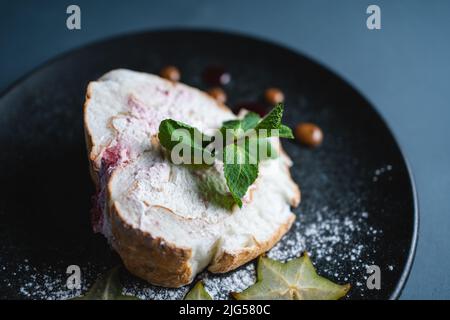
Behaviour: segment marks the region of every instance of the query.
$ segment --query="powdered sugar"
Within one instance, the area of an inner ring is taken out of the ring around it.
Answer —
[[[366,245],[368,237],[371,242],[376,242],[378,238],[382,235],[382,231],[373,227],[368,223],[369,213],[365,211],[361,212],[353,212],[349,214],[340,214],[335,212],[327,207],[324,207],[311,215],[300,215],[293,228],[293,233],[286,235],[287,241],[280,241],[268,254],[269,258],[285,261],[299,256],[302,252],[307,251],[316,265],[325,266],[317,270],[321,274],[326,275],[336,281],[344,282],[352,278],[359,278],[363,279],[362,274],[365,274],[365,267],[374,263],[369,257],[374,249]],[[350,269],[351,273],[344,273],[344,269]],[[343,267],[350,264],[350,268]],[[364,243],[360,241],[364,238]]]
[[[66,274],[64,269],[54,268],[50,266],[38,270],[26,259],[21,263],[14,266],[14,272],[11,273],[12,277],[3,280],[0,287],[9,288],[18,288],[18,295],[26,299],[63,300],[78,296],[87,290],[86,282],[82,282],[81,289],[73,289],[69,290],[66,285],[67,277],[70,276]],[[4,273],[10,270],[13,266],[6,264],[1,268]],[[84,277],[90,277],[87,273]]]
[[[370,213],[365,211],[339,214],[325,206],[309,214],[300,214],[289,233],[267,254],[271,258],[282,261],[286,261],[299,256],[305,251],[309,253],[320,274],[340,283],[351,282],[353,292],[358,292],[360,296],[364,296],[366,273],[366,266],[375,263],[369,259],[373,249],[359,239],[369,239],[375,243],[383,233],[369,224]],[[19,279],[28,279],[18,284],[16,279],[10,279],[1,285],[6,287],[19,286],[19,296],[30,299],[67,299],[82,294],[91,286],[99,274],[107,270],[100,270],[95,266],[82,266],[82,290],[67,290],[66,283],[67,276],[65,269],[48,267],[39,270],[35,269],[29,261],[25,260],[16,267],[15,273],[23,275]],[[252,262],[226,274],[212,274],[206,271],[200,274],[195,281],[200,279],[204,281],[206,290],[216,299],[228,299],[230,292],[240,292],[256,282],[256,262]],[[189,290],[190,286],[174,289],[165,288],[154,286],[132,276],[127,272],[122,272],[122,276],[125,294],[134,295],[142,299],[163,300],[182,299]],[[389,266],[389,270],[393,270],[394,266]],[[4,269],[9,267],[2,264]]]
[[[255,283],[256,279],[255,269],[255,265],[251,263],[242,267],[237,270],[225,275],[213,275],[210,273],[206,272],[200,275],[200,278],[203,279],[206,289],[214,299],[218,299],[223,300],[228,299],[231,292],[239,292],[244,290],[248,287]]]
[[[380,178],[388,172],[392,170],[393,169],[392,165],[388,165],[381,167],[375,170],[374,173],[372,180],[373,182],[377,182]],[[388,179],[391,179],[391,177],[388,177]]]
[[[350,216],[346,215],[339,217],[339,215],[331,215],[328,208],[325,207],[314,214],[314,219],[308,224],[304,224],[304,219],[300,218],[295,224],[295,229],[298,230],[288,241],[283,241],[277,244],[268,254],[269,257],[280,260],[286,260],[297,256],[303,251],[308,251],[312,258],[329,260],[337,258],[355,260],[359,258],[364,249],[364,245],[354,241],[354,235],[362,232],[371,233],[375,236],[378,231],[366,225],[366,220],[368,217],[368,213],[364,212],[360,214],[353,212]],[[349,246],[350,251],[333,258],[335,249],[339,245]]]

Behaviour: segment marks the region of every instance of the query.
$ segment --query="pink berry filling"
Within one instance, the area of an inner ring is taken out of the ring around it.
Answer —
[[[126,150],[121,148],[119,144],[114,145],[105,149],[102,155],[101,164],[99,172],[99,186],[95,194],[92,198],[93,206],[91,210],[91,222],[94,233],[103,233],[104,220],[104,216],[106,201],[106,188],[110,175],[114,168],[127,161],[128,156]]]

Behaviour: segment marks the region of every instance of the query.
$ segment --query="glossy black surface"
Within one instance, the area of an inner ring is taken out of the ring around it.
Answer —
[[[60,271],[64,279],[67,265],[76,264],[95,273],[117,263],[117,259],[101,236],[92,234],[89,220],[90,198],[94,190],[89,177],[83,132],[82,112],[85,90],[88,82],[115,68],[125,68],[154,73],[167,64],[177,65],[181,71],[181,81],[206,90],[201,74],[208,65],[223,65],[232,76],[232,80],[227,86],[228,104],[232,106],[243,101],[257,101],[266,87],[282,87],[286,97],[286,123],[293,126],[300,121],[314,122],[324,130],[324,144],[319,149],[307,149],[289,140],[283,146],[294,161],[293,178],[301,185],[302,203],[296,211],[304,229],[314,220],[314,213],[324,208],[338,218],[354,213],[368,212],[367,224],[382,233],[375,241],[363,231],[353,235],[352,244],[338,246],[333,255],[333,261],[313,259],[320,273],[337,280],[344,274],[352,275],[348,281],[354,286],[348,298],[369,298],[384,299],[397,297],[408,275],[414,252],[418,219],[414,188],[407,165],[391,133],[371,105],[350,86],[332,73],[302,55],[266,42],[230,34],[194,31],[168,31],[143,33],[105,41],[74,51],[50,62],[29,75],[7,91],[0,100],[1,189],[0,202],[0,298],[26,298],[20,290],[31,274],[44,273],[50,268]],[[363,264],[378,264],[382,271],[382,290],[367,290],[364,280],[365,270],[351,271],[356,262],[338,259],[356,244],[364,244]],[[387,166],[393,168],[374,181],[376,171]],[[293,236],[293,229],[283,241]],[[312,252],[311,244],[306,243],[307,249]]]

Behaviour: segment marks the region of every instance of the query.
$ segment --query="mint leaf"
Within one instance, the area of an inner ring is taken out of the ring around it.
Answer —
[[[243,119],[225,121],[222,125],[221,129],[220,129],[225,139],[226,136],[226,130],[233,130],[234,137],[238,138],[242,136],[245,132],[256,127],[260,120],[261,119],[259,115],[253,112],[248,112]]]
[[[244,130],[245,131],[255,128],[261,119],[259,115],[256,113],[252,112],[248,112],[244,117],[242,120],[242,127]]]
[[[279,156],[278,155],[277,151],[273,148],[272,144],[266,139],[258,138],[257,143],[258,149],[257,162],[258,162],[270,159],[275,159]]]
[[[261,129],[265,129],[269,131],[271,129],[279,129],[281,125],[281,121],[283,113],[284,108],[282,103],[278,104],[261,120],[255,128],[257,130]]]
[[[250,164],[250,156],[248,152],[244,147],[235,144],[231,144],[225,147],[223,156],[224,160],[224,175],[229,189],[235,201],[239,207],[242,207],[242,202],[241,198],[245,195],[249,187],[256,179],[258,175],[258,164]]]
[[[205,148],[212,139],[212,138],[200,132],[199,130],[184,123],[170,119],[166,119],[160,123],[158,137],[162,146],[166,148],[168,151],[172,151],[175,147],[179,149],[179,153],[176,153],[183,159],[177,159],[185,164],[205,164],[204,159],[205,155],[212,158],[213,154],[209,150]],[[189,151],[190,157],[184,154],[185,151]],[[170,159],[174,161],[175,159]]]
[[[251,164],[258,164],[262,161],[270,159],[275,159],[278,157],[278,153],[267,138],[263,137],[257,137],[254,136],[242,138],[237,141],[237,145],[244,149],[247,152],[250,165]]]
[[[284,138],[294,139],[294,136],[292,132],[291,128],[285,125],[280,125],[279,132],[279,137]]]
[[[171,119],[167,119],[161,122],[158,135],[161,145],[171,152],[171,157],[181,157],[182,162],[171,159],[175,164],[193,164],[192,168],[203,168],[207,165],[213,164],[215,158],[224,162],[224,174],[229,193],[220,186],[213,178],[208,177],[199,186],[211,201],[226,207],[230,206],[230,194],[235,203],[242,207],[241,199],[246,193],[249,187],[257,178],[259,161],[276,158],[278,154],[267,138],[276,136],[284,138],[294,138],[292,130],[281,123],[284,108],[282,104],[277,104],[271,112],[261,119],[259,115],[253,112],[249,112],[241,119],[225,121],[219,131],[222,135],[223,143],[219,145],[211,142],[213,138],[203,134],[197,129],[186,124]],[[215,193],[211,197],[211,189],[215,189]],[[220,138],[216,134],[215,139]],[[184,155],[187,151],[190,155]]]
[[[228,188],[226,182],[218,171],[212,167],[206,170],[202,170],[197,172],[199,178],[197,181],[197,186],[199,191],[202,195],[208,201],[212,204],[226,209],[231,210],[235,203],[235,201]]]
[[[164,119],[160,124],[158,137],[160,141],[161,145],[170,150],[171,150],[177,145],[181,142],[182,143],[187,144],[193,147],[202,149],[202,145],[195,141],[194,136],[198,135],[202,138],[202,134],[199,130],[184,123],[170,119]],[[186,141],[184,136],[173,136],[174,131],[181,129],[186,130]]]
[[[261,120],[255,128],[259,136],[260,134],[259,130],[265,130],[265,136],[268,137],[277,136],[283,138],[290,138],[290,139],[294,138],[292,131],[288,126],[281,124],[284,107],[282,103],[275,105],[274,109]]]

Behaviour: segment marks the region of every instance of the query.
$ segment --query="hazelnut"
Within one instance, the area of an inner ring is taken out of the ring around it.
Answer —
[[[180,80],[180,72],[177,67],[173,66],[165,66],[160,72],[160,76],[168,80],[173,81],[175,82]]]
[[[316,125],[311,123],[301,123],[297,125],[295,130],[295,134],[297,138],[301,143],[310,147],[315,147],[321,144],[323,140],[323,133],[321,129]]]
[[[227,99],[227,96],[225,92],[222,88],[218,87],[213,87],[208,90],[207,93],[217,101],[220,103],[225,103]]]
[[[280,89],[276,88],[267,88],[264,95],[266,101],[270,104],[273,105],[284,102],[284,95],[282,91]]]

